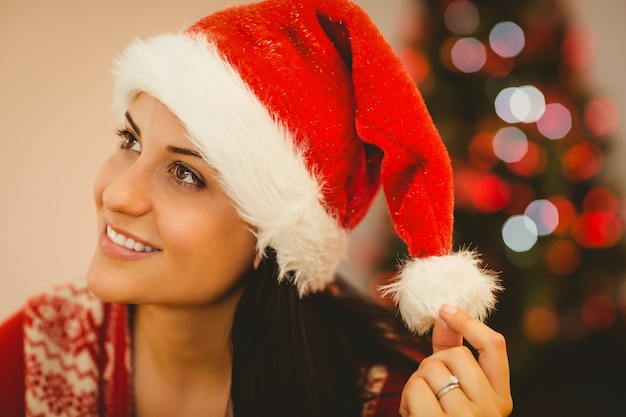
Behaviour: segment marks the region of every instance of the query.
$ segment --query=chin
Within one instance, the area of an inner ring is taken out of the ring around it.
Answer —
[[[87,272],[86,279],[86,284],[88,288],[96,297],[105,302],[118,303],[132,303],[129,294],[128,282],[119,282],[120,275],[109,268],[104,267],[96,258],[94,258]]]

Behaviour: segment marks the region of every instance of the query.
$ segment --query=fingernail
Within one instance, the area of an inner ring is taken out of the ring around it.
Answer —
[[[443,304],[441,308],[441,311],[446,314],[448,315],[452,315],[456,313],[458,310],[457,308],[451,305],[447,304]]]

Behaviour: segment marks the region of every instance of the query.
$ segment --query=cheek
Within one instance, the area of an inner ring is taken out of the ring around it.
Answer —
[[[216,213],[209,211],[200,214],[208,218],[181,216],[180,221],[160,222],[163,226],[161,232],[166,234],[165,227],[166,227],[172,242],[176,247],[177,254],[181,255],[180,259],[187,268],[192,264],[201,269],[207,268],[211,271],[227,277],[238,277],[244,274],[252,265],[255,255],[256,240],[245,224],[239,218],[221,213]]]
[[[248,226],[239,220],[231,223],[231,227],[225,228],[222,235],[222,243],[220,250],[222,259],[232,258],[232,264],[229,266],[238,274],[242,274],[248,270],[253,264],[256,253],[256,240]]]

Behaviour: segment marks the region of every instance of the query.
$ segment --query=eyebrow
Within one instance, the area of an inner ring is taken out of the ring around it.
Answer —
[[[132,118],[129,112],[127,111],[125,114],[125,116],[127,120],[131,126],[135,131],[137,135],[141,135],[141,131],[140,130]]]
[[[199,152],[192,150],[184,148],[182,148],[174,146],[168,146],[167,149],[169,152],[179,154],[197,157],[202,158],[201,154]]]
[[[173,146],[168,146],[167,148],[168,152],[184,155],[197,157],[202,158],[201,154],[196,151],[184,148]],[[125,114],[126,119],[137,134],[137,135],[141,135],[140,130],[132,118],[128,110]]]

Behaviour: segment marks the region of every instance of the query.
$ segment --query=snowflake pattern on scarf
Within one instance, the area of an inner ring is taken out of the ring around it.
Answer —
[[[98,361],[103,360],[97,333],[103,322],[103,305],[86,287],[64,286],[30,300],[25,310],[24,341],[26,400],[26,411],[28,416],[97,416],[99,405],[99,370]]]

